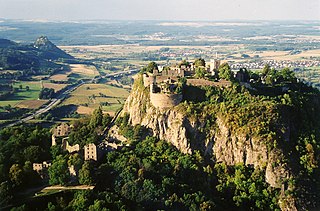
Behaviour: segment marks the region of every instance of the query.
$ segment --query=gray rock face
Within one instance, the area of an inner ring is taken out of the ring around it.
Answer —
[[[187,137],[186,130],[183,123],[185,119],[184,116],[173,109],[160,110],[155,108],[151,104],[147,99],[149,99],[148,94],[137,90],[133,90],[126,102],[124,106],[123,113],[128,113],[130,116],[130,120],[133,125],[140,124],[146,127],[151,129],[154,135],[173,144],[175,146],[183,153],[191,153],[190,144]]]

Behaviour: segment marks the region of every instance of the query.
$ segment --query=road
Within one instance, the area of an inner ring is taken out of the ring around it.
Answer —
[[[121,76],[123,74],[128,74],[135,73],[141,71],[138,69],[131,69],[133,70],[129,70],[113,73],[102,76],[102,78],[106,78],[110,77],[119,76],[119,75]]]
[[[15,126],[28,121],[32,119],[41,114],[43,114],[47,112],[53,108],[54,107],[61,103],[64,98],[70,93],[76,89],[80,86],[84,84],[86,82],[81,81],[81,82],[74,86],[72,86],[68,89],[66,90],[58,96],[56,97],[58,98],[51,99],[47,105],[43,108],[41,108],[32,114],[17,121],[8,125],[10,127]]]
[[[92,81],[86,82],[82,81],[78,84],[74,86],[72,86],[68,89],[55,98],[50,100],[48,104],[43,108],[41,108],[28,116],[21,119],[6,126],[9,127],[10,127],[18,125],[28,121],[35,118],[37,116],[41,114],[43,114],[47,112],[53,108],[58,105],[63,101],[66,96],[75,90],[80,86],[86,83],[94,83],[95,79],[90,80]],[[140,71],[136,69],[132,69],[134,70],[120,71],[122,72],[113,73],[102,76],[100,77],[103,78],[114,77],[119,76],[125,74],[130,74]]]
[[[49,186],[44,188],[39,192],[44,192],[52,190],[62,190],[60,191],[65,190],[92,190],[96,187],[94,186],[85,185],[71,186],[64,186],[56,185],[54,186]]]

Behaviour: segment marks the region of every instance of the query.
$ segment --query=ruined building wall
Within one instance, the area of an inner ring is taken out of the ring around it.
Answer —
[[[62,149],[69,152],[70,153],[76,152],[80,151],[80,145],[78,144],[73,145],[69,145],[68,140],[67,142],[68,138],[64,138],[62,141]]]
[[[149,87],[148,86],[155,83],[156,81],[156,77],[154,76],[148,76],[147,74],[143,74],[143,82],[145,87]]]
[[[157,108],[168,108],[173,107],[179,104],[182,100],[182,94],[172,94],[154,93],[150,93],[150,100],[153,106]]]

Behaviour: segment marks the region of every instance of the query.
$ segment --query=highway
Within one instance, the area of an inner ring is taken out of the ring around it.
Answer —
[[[43,114],[47,112],[53,108],[58,105],[63,101],[66,96],[75,90],[80,86],[86,83],[95,83],[93,82],[97,79],[93,79],[88,82],[81,81],[81,82],[74,86],[72,86],[68,89],[55,98],[54,99],[50,99],[49,104],[48,104],[43,108],[41,108],[36,111],[28,116],[23,118],[8,125],[6,126],[9,127],[10,127],[18,125],[28,121],[35,118],[37,116],[41,114]],[[140,70],[134,69],[133,70],[121,71],[122,72],[113,73],[102,76],[100,77],[103,78],[114,77],[123,75],[124,74],[130,74],[138,72]]]
[[[66,90],[58,96],[56,97],[58,98],[50,99],[49,104],[48,104],[43,108],[41,108],[28,116],[21,119],[8,125],[10,127],[26,122],[32,119],[41,114],[45,113],[50,110],[54,107],[61,103],[64,98],[70,93],[76,89],[80,86],[84,84],[86,82],[81,81],[81,82],[74,86],[72,86],[68,89]]]
[[[106,78],[110,77],[121,76],[123,74],[128,74],[135,73],[141,71],[138,69],[131,69],[133,70],[128,70],[114,73],[108,74],[104,76],[102,76],[102,78]]]

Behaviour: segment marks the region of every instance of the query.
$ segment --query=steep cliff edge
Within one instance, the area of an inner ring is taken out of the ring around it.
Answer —
[[[171,143],[183,153],[191,153],[197,150],[201,152],[204,156],[210,157],[217,162],[221,162],[227,165],[235,165],[241,163],[254,166],[254,168],[263,169],[265,172],[265,180],[272,187],[281,189],[281,194],[279,198],[279,205],[282,210],[296,210],[295,199],[291,194],[285,194],[285,192],[292,191],[294,187],[289,181],[293,180],[293,174],[287,154],[283,150],[283,143],[289,140],[290,126],[283,123],[284,121],[277,106],[267,101],[260,101],[259,97],[256,103],[252,105],[245,100],[246,104],[234,105],[229,106],[228,101],[221,100],[221,92],[216,96],[212,96],[214,103],[195,103],[191,101],[187,101],[177,106],[167,109],[157,109],[150,103],[149,90],[143,86],[142,76],[135,79],[134,87],[123,108],[122,114],[128,113],[130,117],[129,120],[133,126],[139,124],[149,129],[154,136]],[[245,111],[244,117],[238,114]],[[241,91],[237,97],[242,98]],[[236,88],[230,88],[230,93],[231,91]]]

